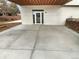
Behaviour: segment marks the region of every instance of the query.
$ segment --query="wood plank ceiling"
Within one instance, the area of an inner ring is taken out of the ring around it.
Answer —
[[[21,5],[62,5],[72,0],[8,0],[14,2]]]

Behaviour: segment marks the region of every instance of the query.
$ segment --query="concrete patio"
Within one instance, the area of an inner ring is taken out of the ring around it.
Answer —
[[[15,27],[0,33],[0,59],[79,59],[79,34],[71,30],[64,26],[59,26],[43,25],[20,25]]]

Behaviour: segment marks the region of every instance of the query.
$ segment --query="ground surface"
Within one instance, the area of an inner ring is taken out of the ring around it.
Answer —
[[[20,25],[18,26],[17,26],[13,28],[0,33],[0,59],[79,59],[79,34],[69,29],[64,26],[56,26],[40,25]]]

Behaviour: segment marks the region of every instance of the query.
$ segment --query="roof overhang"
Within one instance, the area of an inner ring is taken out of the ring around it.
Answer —
[[[23,5],[63,5],[68,2],[73,1],[71,0],[10,0],[8,1],[15,2],[16,4]]]

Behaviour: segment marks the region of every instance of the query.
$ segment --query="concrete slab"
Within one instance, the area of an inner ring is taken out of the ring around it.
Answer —
[[[75,52],[65,51],[35,51],[35,52],[32,59],[79,59],[79,52]]]
[[[30,57],[31,51],[29,50],[0,50],[0,59],[29,59]]]
[[[25,31],[29,30],[27,31],[32,30],[39,30],[40,25],[20,25],[12,29],[17,30],[27,30]]]
[[[10,47],[10,48],[17,49],[33,49],[34,44],[36,39],[37,33],[36,31],[25,31],[24,34],[19,37],[18,40],[17,40],[14,42],[13,43]]]
[[[49,28],[47,29],[42,30],[44,29],[42,29],[40,30],[37,43],[36,48],[36,49],[49,50],[78,50],[79,49],[79,45],[77,44],[79,40],[79,35],[78,37],[73,34],[67,30],[66,29],[65,27],[56,27],[58,26],[54,27],[52,25],[52,28],[44,27],[41,28]],[[53,28],[54,28],[54,29],[53,30]]]
[[[0,35],[0,48],[7,48],[11,43],[12,42],[16,40],[18,36],[19,35],[14,36],[10,35],[8,36],[4,35]]]
[[[0,59],[79,59],[79,34],[71,30],[64,26],[59,26],[43,25],[20,25],[15,27],[14,27],[5,31],[0,33]]]

